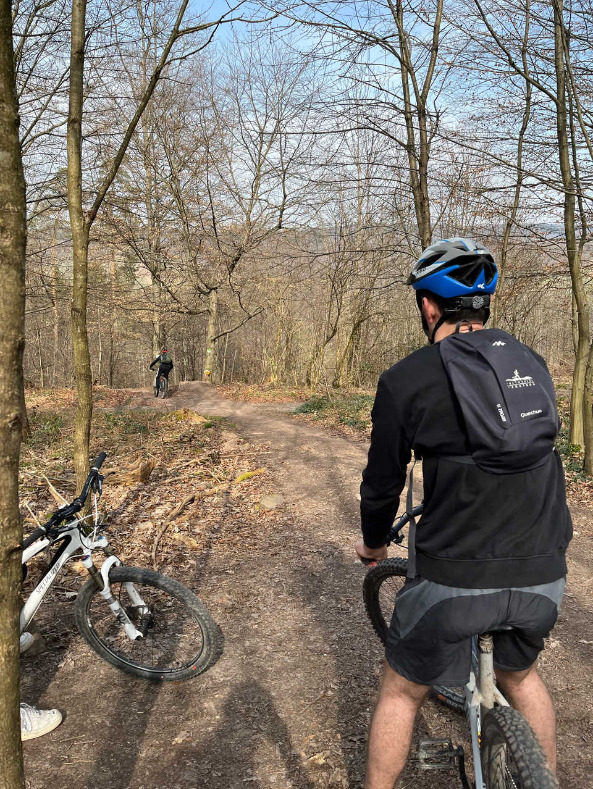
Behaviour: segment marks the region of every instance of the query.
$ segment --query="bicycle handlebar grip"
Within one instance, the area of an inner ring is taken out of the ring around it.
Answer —
[[[101,452],[97,457],[91,464],[91,469],[94,470],[99,470],[107,456],[106,452]]]
[[[27,537],[23,540],[22,547],[23,550],[28,547],[41,537],[46,534],[46,529],[43,527],[38,527]]]

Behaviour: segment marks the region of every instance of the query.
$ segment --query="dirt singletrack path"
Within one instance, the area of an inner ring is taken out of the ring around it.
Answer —
[[[318,787],[361,788],[363,780],[366,734],[378,682],[382,653],[364,614],[360,591],[364,570],[354,557],[353,544],[359,532],[357,492],[367,447],[290,416],[293,405],[241,403],[225,400],[206,384],[185,383],[165,402],[141,394],[133,406],[160,410],[193,409],[204,415],[226,417],[232,429],[251,443],[268,443],[269,492],[285,497],[283,528],[275,532],[263,529],[239,556],[224,552],[224,525],[213,535],[207,552],[201,555],[193,578],[179,578],[203,599],[224,633],[224,652],[218,663],[203,676],[177,685],[155,685],[126,676],[96,658],[73,632],[67,655],[56,664],[51,655],[31,659],[35,672],[23,668],[23,697],[28,701],[67,710],[66,721],[51,736],[25,744],[27,779],[30,789],[86,787],[109,789],[312,789]],[[587,732],[591,733],[591,606],[586,595],[591,541],[587,536],[576,567],[577,582],[543,664],[543,672],[552,689],[559,712],[560,777],[562,789],[584,789],[591,784]],[[456,743],[463,742],[464,720],[431,701],[422,710],[415,739],[451,736]],[[442,789],[461,786],[455,774],[420,771],[412,758],[399,785],[412,789]]]

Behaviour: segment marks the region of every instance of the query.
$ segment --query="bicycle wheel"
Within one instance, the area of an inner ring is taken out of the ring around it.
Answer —
[[[394,610],[396,595],[402,589],[406,579],[407,567],[407,560],[400,558],[392,558],[380,562],[366,573],[363,584],[363,597],[367,613],[373,627],[381,642],[385,644],[389,624]],[[434,686],[431,691],[439,701],[457,711],[463,711],[465,707],[464,695],[461,688],[458,690],[441,686]]]
[[[161,380],[161,398],[164,399],[166,398],[168,391],[168,380],[167,378],[163,376]]]
[[[158,398],[160,387],[160,381],[158,378],[154,386],[154,394],[155,398]]]
[[[104,659],[125,672],[145,679],[177,681],[195,676],[207,670],[216,660],[221,643],[218,630],[205,607],[194,594],[176,581],[150,570],[121,566],[112,568],[109,575],[112,593],[122,606],[132,622],[144,635],[142,639],[130,640],[92,579],[85,584],[76,598],[75,613],[77,627],[90,646]],[[131,583],[148,608],[148,614],[133,604],[128,587]]]
[[[481,756],[484,781],[488,789],[558,789],[557,779],[547,767],[542,749],[530,726],[518,711],[509,707],[495,707],[486,714],[483,720],[481,734]]]
[[[363,597],[367,614],[376,633],[384,645],[388,628],[394,609],[396,595],[402,589],[406,579],[407,567],[407,561],[400,558],[392,558],[379,562],[376,566],[369,569],[365,576],[363,584]]]

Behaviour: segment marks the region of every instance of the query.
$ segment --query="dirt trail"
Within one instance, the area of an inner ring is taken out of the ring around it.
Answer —
[[[225,633],[224,656],[206,675],[186,683],[160,686],[129,678],[95,658],[72,630],[68,652],[34,658],[23,668],[23,693],[26,700],[66,709],[68,718],[52,735],[25,745],[28,784],[32,789],[100,786],[104,789],[240,789],[312,789],[316,787],[360,788],[363,780],[365,738],[381,661],[381,651],[366,621],[360,597],[363,570],[351,550],[358,531],[357,491],[367,447],[288,416],[291,405],[239,403],[223,400],[207,384],[183,384],[170,400],[162,402],[141,394],[134,406],[169,410],[189,407],[202,414],[227,417],[240,435],[253,442],[269,444],[270,493],[281,493],[285,497],[283,528],[275,532],[263,529],[240,556],[226,554],[218,532],[192,578],[180,578],[202,598]],[[575,556],[574,579],[559,627],[543,662],[543,671],[553,691],[559,713],[560,776],[563,789],[584,789],[591,784],[587,750],[593,715],[589,690],[591,670],[590,530],[584,529]],[[432,701],[424,708],[417,727],[417,738],[450,736],[459,743],[464,722]],[[442,789],[461,785],[454,775],[419,771],[412,759],[400,786],[417,789]]]

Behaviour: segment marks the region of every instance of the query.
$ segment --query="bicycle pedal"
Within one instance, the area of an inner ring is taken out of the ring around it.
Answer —
[[[418,752],[418,759],[420,768],[425,770],[438,769],[458,769],[459,749],[453,747],[451,739],[429,739],[420,741]]]

